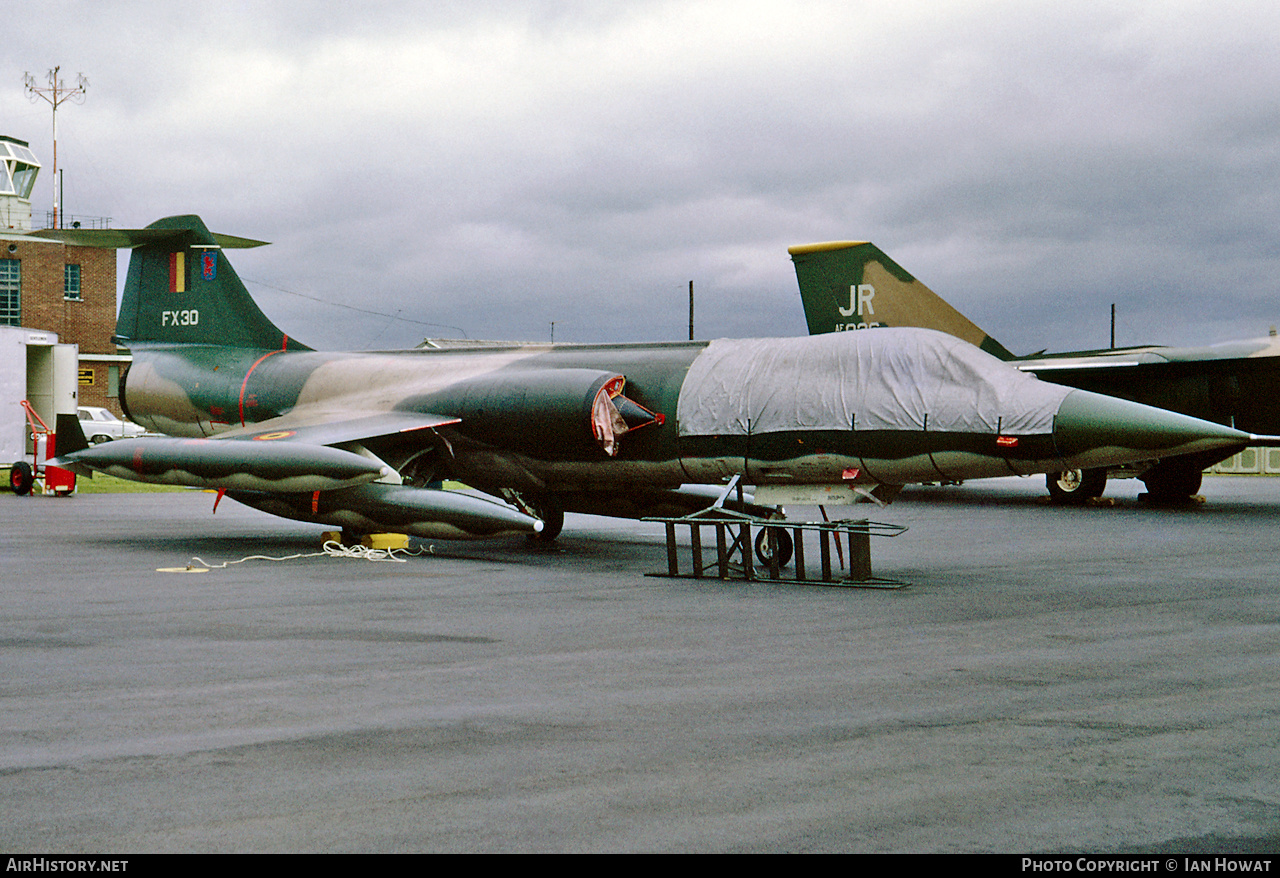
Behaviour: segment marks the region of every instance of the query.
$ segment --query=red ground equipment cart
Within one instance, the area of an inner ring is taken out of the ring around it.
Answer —
[[[21,495],[29,494],[38,480],[43,482],[45,492],[65,496],[73,492],[76,485],[76,473],[56,467],[47,465],[46,461],[56,456],[56,434],[49,429],[27,400],[22,400],[21,404],[24,408],[34,441],[33,464],[23,460],[13,463],[10,472],[10,486],[15,493]]]

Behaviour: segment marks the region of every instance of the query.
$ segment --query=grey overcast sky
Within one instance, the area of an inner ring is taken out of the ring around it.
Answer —
[[[687,282],[695,281],[698,337],[794,335],[805,329],[787,246],[836,239],[870,239],[1014,352],[1106,346],[1111,302],[1118,304],[1118,343],[1200,344],[1261,335],[1280,322],[1280,3],[1219,0],[780,2],[226,2],[222,3],[116,2],[17,3],[6,6],[0,132],[28,141],[46,166],[32,203],[38,217],[52,207],[50,107],[25,95],[22,76],[60,66],[69,85],[83,71],[90,84],[86,102],[59,111],[59,158],[68,213],[110,216],[116,228],[141,226],[167,214],[198,213],[213,230],[273,241],[272,247],[230,254],[262,308],[293,336],[320,348],[408,347],[427,335],[546,340],[553,320],[557,342],[680,339],[687,335]]]

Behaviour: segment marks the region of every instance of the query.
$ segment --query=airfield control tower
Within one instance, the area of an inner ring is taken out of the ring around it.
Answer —
[[[30,149],[28,143],[6,135],[0,135],[0,229],[27,231],[31,230],[31,195],[41,166]]]

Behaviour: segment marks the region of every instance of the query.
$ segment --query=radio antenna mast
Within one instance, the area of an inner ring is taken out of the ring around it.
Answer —
[[[81,105],[84,101],[89,83],[84,74],[78,74],[76,88],[69,88],[57,77],[61,66],[57,66],[47,73],[48,86],[38,86],[35,79],[29,72],[25,74],[24,81],[27,94],[33,103],[39,98],[48,102],[52,106],[53,158],[53,229],[61,228],[59,213],[59,184],[57,158],[57,135],[56,114],[59,106],[69,100]]]

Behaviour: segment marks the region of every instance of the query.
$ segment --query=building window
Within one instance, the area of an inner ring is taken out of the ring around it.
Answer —
[[[21,261],[14,259],[0,259],[0,325],[20,326],[22,317],[21,310]]]
[[[71,300],[81,300],[81,266],[78,264],[64,264],[64,298]]]

